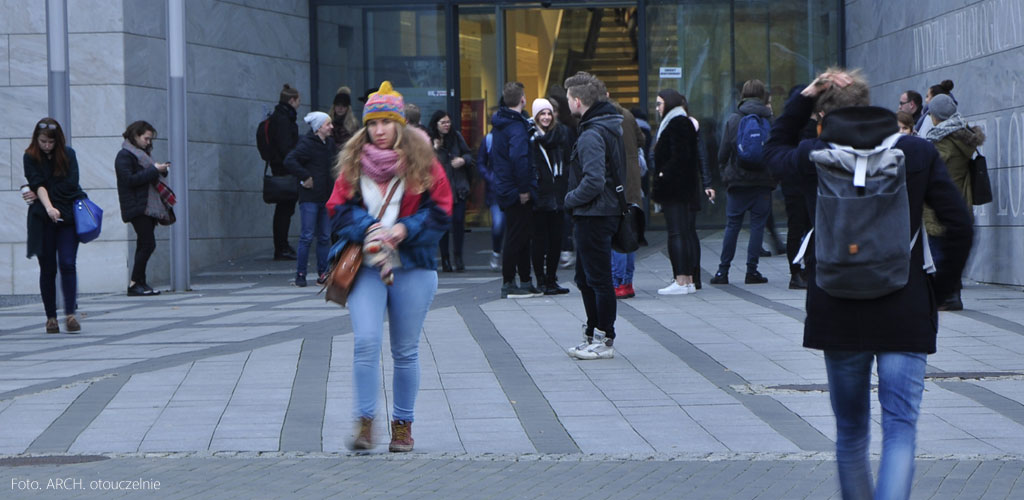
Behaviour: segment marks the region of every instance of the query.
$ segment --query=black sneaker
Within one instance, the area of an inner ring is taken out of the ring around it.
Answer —
[[[557,281],[544,287],[543,292],[544,295],[557,295],[566,294],[570,293],[570,289],[562,287],[557,284]]]
[[[531,281],[524,284],[520,284],[519,289],[529,294],[530,297],[539,297],[544,295],[544,292],[533,285]]]
[[[745,284],[763,284],[768,282],[767,278],[757,271],[747,272],[745,278]]]
[[[289,249],[275,254],[273,260],[278,261],[295,261],[297,258],[297,253],[293,250]]]
[[[501,298],[529,298],[534,296],[529,290],[522,289],[513,282],[507,282],[502,285],[501,292]]]
[[[306,287],[307,283],[306,278],[304,274],[296,274],[295,280],[294,281],[294,285],[297,287]]]
[[[728,274],[724,274],[719,270],[709,282],[709,283],[715,285],[724,285],[729,284]]]
[[[807,288],[807,283],[801,274],[797,273],[792,275],[789,284],[789,289],[798,289],[802,290]]]
[[[953,295],[948,299],[943,302],[937,306],[937,311],[958,311],[963,310],[963,306],[962,301],[957,295]]]

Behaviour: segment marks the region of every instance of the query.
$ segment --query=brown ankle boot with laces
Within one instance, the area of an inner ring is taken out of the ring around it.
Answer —
[[[392,421],[392,439],[389,448],[389,452],[408,452],[412,451],[414,445],[414,441],[411,434],[412,421],[397,420]]]
[[[60,332],[59,324],[57,318],[48,318],[46,322],[45,329],[46,327],[46,333],[51,334],[61,333]]]
[[[66,319],[66,326],[68,333],[78,333],[81,329],[80,324],[74,315],[68,315]]]
[[[373,424],[373,418],[360,417],[356,424],[355,435],[353,439],[349,444],[349,449],[354,450],[368,450],[373,448],[372,430]]]

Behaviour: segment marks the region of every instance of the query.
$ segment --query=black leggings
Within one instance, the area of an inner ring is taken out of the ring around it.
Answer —
[[[134,263],[131,275],[131,281],[137,284],[147,284],[146,279],[146,268],[148,261],[156,247],[155,235],[154,233],[157,222],[155,218],[145,215],[141,215],[134,218],[130,221],[137,236],[136,247],[134,259]]]
[[[673,277],[683,275],[691,276],[695,274],[699,264],[698,258],[699,254],[699,243],[696,231],[696,212],[690,209],[686,202],[671,202],[662,204],[662,209],[665,216],[668,234],[668,250],[673,272]]]
[[[461,259],[463,255],[463,251],[465,234],[465,224],[466,200],[456,200],[453,204],[453,208],[450,229],[444,233],[439,241],[439,248],[443,261],[449,260],[449,233],[454,247],[454,255],[456,259]]]
[[[534,229],[531,247],[533,269],[539,285],[557,285],[557,273],[563,237],[562,228],[564,216],[561,211],[538,211],[533,212],[534,222]]]

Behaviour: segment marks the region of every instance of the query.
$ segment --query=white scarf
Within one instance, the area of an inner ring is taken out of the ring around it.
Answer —
[[[383,193],[377,183],[367,176],[362,174],[359,181],[364,204],[369,214],[374,217],[380,212],[386,193],[390,191],[396,181],[399,183],[380,221],[383,227],[390,228],[397,222],[405,185],[404,178],[400,179],[398,176],[394,176],[387,186]]]
[[[677,106],[670,110],[668,114],[664,116],[659,126],[658,133],[657,131],[656,141],[659,140],[662,133],[665,129],[670,121],[675,118],[679,116],[688,116],[684,109],[680,106]]]

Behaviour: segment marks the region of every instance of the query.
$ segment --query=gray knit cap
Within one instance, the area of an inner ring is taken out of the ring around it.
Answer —
[[[940,121],[944,121],[948,119],[957,112],[957,105],[949,95],[942,94],[932,97],[928,105],[929,113]]]

